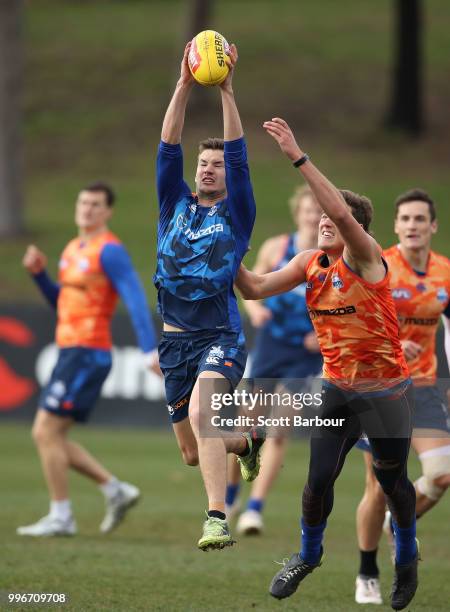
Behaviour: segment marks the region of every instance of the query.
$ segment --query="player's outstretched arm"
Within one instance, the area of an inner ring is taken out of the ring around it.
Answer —
[[[268,239],[264,242],[258,251],[255,264],[252,271],[258,274],[265,274],[273,270],[274,264],[274,252],[276,257],[281,249],[280,242],[283,236],[277,236]],[[272,317],[272,312],[260,300],[245,300],[243,305],[250,318],[251,324],[257,328],[261,327],[267,323]]]
[[[188,57],[191,45],[190,41],[185,48],[181,64],[180,76],[173,95],[166,112],[163,122],[161,136],[161,140],[168,144],[179,144],[181,141],[181,137],[184,124],[185,114],[187,104],[190,92],[194,83],[194,80],[190,72],[188,62]]]
[[[308,263],[316,251],[314,250],[307,250],[297,255],[285,266],[279,270],[265,274],[259,274],[250,271],[241,264],[235,282],[244,299],[255,300],[275,295],[289,291],[306,280],[306,268]]]
[[[22,260],[23,265],[30,274],[44,296],[52,307],[56,308],[60,290],[60,286],[51,279],[47,273],[46,269],[47,263],[47,256],[34,245],[29,245]]]
[[[130,257],[124,247],[119,244],[107,244],[103,247],[100,257],[102,268],[126,306],[131,319],[138,343],[144,355],[146,365],[151,369],[158,372],[157,347],[156,335],[150,315],[149,308],[142,284],[134,268]]]
[[[235,44],[230,44],[230,54],[228,60],[229,72],[225,80],[220,85],[223,112],[224,134],[224,141],[230,141],[237,140],[243,136],[243,130],[238,110],[236,104],[233,91],[232,82],[234,71],[238,58],[238,53]]]
[[[376,242],[362,227],[352,215],[341,193],[318,169],[309,159],[298,168],[308,183],[325,214],[336,224],[353,259],[359,263],[380,261],[380,250]],[[264,123],[263,126],[266,130],[278,143],[282,151],[293,163],[304,157],[305,153],[297,143],[293,133],[286,121],[278,117]]]

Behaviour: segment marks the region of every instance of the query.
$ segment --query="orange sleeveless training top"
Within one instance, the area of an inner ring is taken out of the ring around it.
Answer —
[[[341,388],[364,392],[383,391],[404,381],[409,377],[409,371],[400,344],[396,312],[389,285],[389,274],[382,280],[375,284],[368,283],[349,268],[341,257],[332,265],[325,267],[321,264],[322,257],[327,256],[322,252],[317,252],[308,263],[306,270],[307,289],[306,294],[308,308],[317,336],[324,361],[323,376]]]
[[[59,274],[58,279],[61,286],[57,306],[57,313],[56,342],[60,348],[77,346],[101,349],[111,349],[111,339],[110,324],[118,299],[118,295],[109,279],[105,274],[101,266],[100,257],[103,246],[108,243],[120,244],[120,240],[112,233],[108,231],[88,240],[76,238],[68,243],[61,256],[59,263]]]
[[[415,386],[433,385],[436,379],[437,361],[435,352],[436,336],[440,316],[448,305],[450,293],[450,259],[430,251],[427,267],[425,275],[418,274],[411,266],[403,255],[398,244],[384,251],[384,256],[389,266],[391,277],[391,287],[400,327],[400,339],[413,341],[423,346],[423,352],[408,364]]]

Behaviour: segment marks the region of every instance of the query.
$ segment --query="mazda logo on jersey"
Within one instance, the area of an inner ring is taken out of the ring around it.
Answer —
[[[313,319],[318,316],[342,316],[356,313],[356,308],[353,305],[341,307],[328,309],[316,309],[308,308],[311,319]]]

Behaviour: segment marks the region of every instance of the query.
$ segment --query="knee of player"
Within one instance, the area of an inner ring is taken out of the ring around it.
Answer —
[[[31,432],[31,436],[34,442],[38,446],[44,444],[49,441],[49,432],[43,424],[39,423],[35,423],[32,428]]]
[[[197,466],[199,462],[199,460],[198,453],[196,449],[186,448],[181,448],[181,450],[183,461],[186,465],[191,466]]]
[[[384,507],[385,503],[385,498],[383,490],[380,484],[374,474],[373,477],[366,480],[365,497],[369,498],[371,503]]]
[[[429,456],[420,456],[422,467],[422,475],[416,483],[417,490],[430,499],[436,501],[443,495],[445,491],[450,485],[450,454],[440,454]]]

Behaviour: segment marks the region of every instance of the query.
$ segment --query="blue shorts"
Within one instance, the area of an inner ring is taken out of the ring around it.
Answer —
[[[440,391],[436,386],[427,386],[425,387],[414,387],[415,401],[413,417],[413,429],[433,429],[443,431],[450,433],[450,416]],[[369,442],[364,435],[357,441],[356,447],[366,452],[371,452],[371,448]]]
[[[110,351],[78,347],[60,349],[58,359],[48,384],[42,391],[39,402],[39,407],[59,416],[72,418],[78,422],[86,421],[93,406],[100,394],[102,386],[111,368],[112,362]]]
[[[302,385],[303,379],[321,374],[323,361],[320,353],[313,353],[301,346],[292,346],[280,339],[276,339],[267,331],[263,330],[259,331],[255,339],[255,343],[252,353],[253,358],[250,377],[257,379],[269,379],[262,385],[267,392],[271,391],[280,383],[290,391],[297,392]]]
[[[239,384],[245,369],[247,354],[244,343],[240,341],[239,334],[233,332],[199,331],[195,332],[163,332],[159,347],[159,364],[164,375],[167,405],[172,423],[180,422],[188,416],[188,412],[190,397],[197,378],[202,371],[214,371],[223,375],[229,382],[233,389]]]

